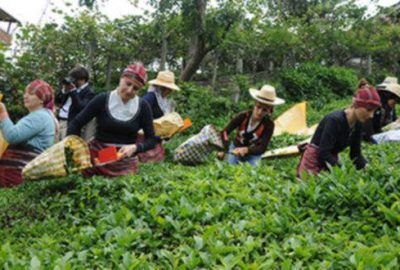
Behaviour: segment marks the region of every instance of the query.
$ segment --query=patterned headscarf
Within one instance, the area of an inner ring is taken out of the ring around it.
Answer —
[[[145,85],[147,81],[147,74],[146,69],[145,69],[143,64],[139,62],[128,66],[125,68],[121,76],[121,77],[124,76],[134,80],[138,80],[143,85]]]
[[[28,85],[28,91],[35,94],[39,99],[43,101],[43,107],[52,111],[54,108],[54,92],[52,88],[49,84],[42,80],[35,80]]]
[[[374,87],[363,81],[359,84],[359,88],[356,94],[354,95],[353,99],[353,103],[357,109],[357,107],[363,107],[368,109],[372,109],[381,107],[381,101],[378,93]]]

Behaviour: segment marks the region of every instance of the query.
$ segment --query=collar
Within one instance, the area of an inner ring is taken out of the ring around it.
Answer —
[[[88,82],[82,85],[83,86],[78,87],[76,91],[79,93],[80,91],[87,87],[89,83]]]

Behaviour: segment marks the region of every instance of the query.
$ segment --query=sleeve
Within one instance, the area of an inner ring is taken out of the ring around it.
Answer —
[[[332,153],[334,149],[334,146],[337,140],[337,131],[341,129],[340,128],[338,123],[335,119],[331,118],[326,118],[326,122],[324,128],[322,132],[320,141],[319,146],[319,151],[318,160],[321,164],[326,165],[328,164],[332,166],[340,166],[340,164],[338,160],[334,157]]]
[[[137,143],[137,153],[145,152],[146,151],[155,148],[156,144],[156,139],[153,124],[153,119],[152,112],[148,103],[144,101],[142,101],[140,106],[142,111],[140,121],[141,121],[140,125],[144,132],[144,142],[142,143]]]
[[[372,135],[374,135],[374,128],[373,119],[369,119],[366,123],[363,124],[362,133],[362,137],[365,141],[369,142],[373,142]]]
[[[38,113],[33,114],[31,113],[24,117],[19,121],[15,124],[8,118],[4,119],[0,124],[0,128],[1,128],[4,136],[7,141],[12,144],[16,144],[26,142],[32,138],[43,130],[45,124]]]
[[[361,152],[361,130],[362,128],[360,123],[355,129],[354,133],[351,135],[350,142],[350,157],[354,164],[357,169],[361,169],[365,167],[367,163]]]
[[[149,104],[151,108],[153,107],[156,102],[156,97],[154,93],[152,92],[147,92],[142,98]]]
[[[67,94],[65,94],[61,89],[55,97],[55,101],[58,106],[62,106],[63,105],[62,103],[66,100],[67,96]]]
[[[372,125],[373,131],[372,129],[373,134],[372,135],[377,133],[381,133],[382,132],[382,128],[383,116],[385,112],[383,109],[378,109],[374,114],[373,118],[372,119]]]
[[[69,94],[72,100],[72,102],[77,109],[77,110],[81,111],[90,101],[95,95],[90,89],[87,89],[85,94],[84,95],[80,95],[75,89],[75,91],[71,91]],[[86,90],[81,90],[84,91]]]
[[[228,124],[221,132],[221,137],[224,144],[224,149],[227,150],[228,150],[229,146],[229,140],[228,135],[234,130],[238,127],[239,127],[241,123],[245,120],[246,116],[246,112],[242,112],[234,116],[234,117]]]
[[[75,118],[68,126],[67,135],[76,135],[80,136],[81,130],[83,126],[84,126],[91,120],[100,114],[102,110],[106,104],[106,96],[108,95],[103,93],[98,95],[90,101],[87,105]]]
[[[254,155],[259,155],[263,154],[266,150],[273,134],[274,128],[275,125],[273,121],[270,121],[266,126],[266,128],[263,133],[258,143],[250,147],[248,153]]]

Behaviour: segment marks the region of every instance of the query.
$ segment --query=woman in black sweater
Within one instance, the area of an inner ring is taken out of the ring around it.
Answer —
[[[175,83],[175,76],[173,72],[169,71],[160,71],[157,76],[157,78],[150,81],[148,83],[150,86],[148,91],[143,97],[144,100],[148,102],[152,111],[154,120],[160,118],[169,113],[172,113],[174,110],[173,102],[168,98],[171,93],[176,91],[180,91],[180,89]],[[163,142],[161,138],[157,137],[157,144],[155,148],[139,154],[138,157],[140,162],[143,163],[159,162],[163,161],[165,156],[165,152],[163,146]],[[138,140],[140,143],[144,139],[142,135],[139,135]]]
[[[353,102],[351,106],[343,110],[339,110],[331,113],[324,117],[319,124],[310,144],[307,145],[300,161],[297,172],[300,179],[304,174],[302,173],[318,175],[320,171],[328,168],[328,166],[341,166],[337,155],[348,146],[350,146],[350,157],[357,169],[363,169],[366,165],[366,161],[361,152],[361,142],[362,124],[372,118],[374,113],[381,105],[379,95],[373,87],[368,85],[364,80],[360,82],[359,89],[353,98]]]
[[[400,86],[397,82],[397,78],[393,77],[387,77],[382,84],[378,84],[377,88],[381,101],[382,107],[377,110],[374,114],[373,118],[367,122],[364,126],[364,132],[363,136],[366,141],[373,142],[372,135],[382,132],[382,128],[387,125],[397,120],[396,109],[396,105],[400,100]]]
[[[155,147],[156,142],[154,134],[152,113],[148,104],[137,96],[138,91],[145,85],[147,79],[147,75],[146,71],[141,63],[129,65],[123,72],[120,81],[119,86],[113,91],[97,95],[71,123],[68,129],[68,135],[80,135],[80,129],[92,119],[96,117],[97,127],[95,137],[89,144],[92,162],[98,156],[98,151],[109,146],[116,146],[121,159],[108,165],[98,166],[87,170],[83,173],[88,176],[95,174],[99,174],[112,177],[132,173],[138,173],[136,154],[146,151]],[[136,143],[137,134],[140,129],[143,129],[145,140],[141,143]]]

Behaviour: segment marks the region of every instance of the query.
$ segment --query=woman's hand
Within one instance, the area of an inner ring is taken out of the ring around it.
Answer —
[[[223,152],[218,152],[217,155],[217,157],[219,160],[223,160],[225,156],[225,153]]]
[[[243,157],[244,156],[248,154],[248,147],[239,147],[235,148],[232,152],[234,155]]]
[[[2,120],[8,117],[8,113],[6,108],[4,104],[5,103],[0,102],[0,120]]]
[[[130,157],[135,153],[136,153],[137,149],[136,143],[131,145],[126,145],[120,148],[121,149],[117,152],[121,155],[121,158]]]

